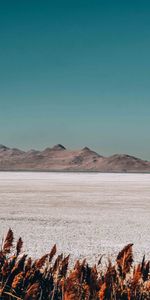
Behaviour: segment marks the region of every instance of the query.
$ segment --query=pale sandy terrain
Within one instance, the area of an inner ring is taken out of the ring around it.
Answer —
[[[149,232],[150,224],[150,174],[111,174],[89,173],[64,173],[0,172],[0,236],[2,237],[9,227],[13,228],[16,238],[22,236],[25,243],[23,248],[28,250],[29,254],[35,257],[49,251],[53,244],[56,243],[59,251],[62,251],[67,254],[71,252],[71,259],[78,258],[86,256],[90,262],[98,259],[99,255],[104,253],[114,256],[126,243],[133,242],[136,256],[136,260],[141,259],[144,252],[150,259],[150,236]]]

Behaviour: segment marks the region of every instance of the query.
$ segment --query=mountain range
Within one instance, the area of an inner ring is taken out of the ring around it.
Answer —
[[[117,154],[107,157],[101,155],[90,149],[87,146],[80,150],[70,150],[66,149],[63,145],[59,144],[51,148],[47,148],[41,151],[37,150],[22,151],[16,148],[10,148],[0,144],[0,171],[17,171],[21,170],[32,171],[86,171],[109,172],[150,172],[150,162],[125,154]]]

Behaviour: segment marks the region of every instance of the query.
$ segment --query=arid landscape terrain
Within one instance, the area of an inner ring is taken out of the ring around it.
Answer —
[[[47,148],[42,151],[34,150],[24,151],[17,149],[13,148],[9,148],[3,145],[0,145],[0,171],[9,170],[18,170],[57,171],[87,171],[110,172],[150,172],[150,162],[125,154],[117,154],[107,157],[101,155],[86,147],[80,150],[69,150],[59,144],[51,148]]]
[[[0,172],[0,231],[1,241],[0,264],[0,299],[5,300],[29,300],[33,299],[70,300],[86,299],[97,300],[120,300],[150,300],[149,257],[149,250],[150,240],[149,236],[150,220],[150,174],[136,174],[76,172]]]
[[[149,235],[150,221],[150,174],[112,174],[90,173],[21,172],[0,172],[0,235],[2,238],[10,226],[15,233],[16,239],[21,235],[25,243],[25,250],[33,257],[37,257],[50,250],[53,244],[57,244],[58,251],[70,254],[70,261],[72,262],[76,259],[86,257],[89,263],[95,263],[101,254],[105,254],[105,256],[115,257],[124,245],[130,243],[134,244],[135,261],[140,261],[144,253],[149,259],[149,245],[150,239]]]

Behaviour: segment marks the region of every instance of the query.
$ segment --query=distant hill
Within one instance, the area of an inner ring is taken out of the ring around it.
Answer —
[[[42,151],[34,150],[24,151],[14,148],[9,148],[3,145],[0,145],[0,171],[4,171],[9,170],[9,171],[22,170],[31,170],[36,171],[40,170],[51,171],[88,171],[111,172],[150,172],[150,162],[125,154],[116,154],[109,157],[104,157],[93,151],[87,147],[80,150],[70,150],[66,149],[63,145],[59,144],[51,148],[47,148]]]

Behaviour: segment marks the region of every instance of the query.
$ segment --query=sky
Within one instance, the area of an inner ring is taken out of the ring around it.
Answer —
[[[150,160],[150,51],[150,0],[58,0],[52,1],[42,0],[1,0],[0,5],[0,143],[10,147],[17,147],[26,150],[32,148],[40,149],[60,143],[70,149],[78,149],[87,146],[103,155],[107,156],[116,153],[126,153]]]

